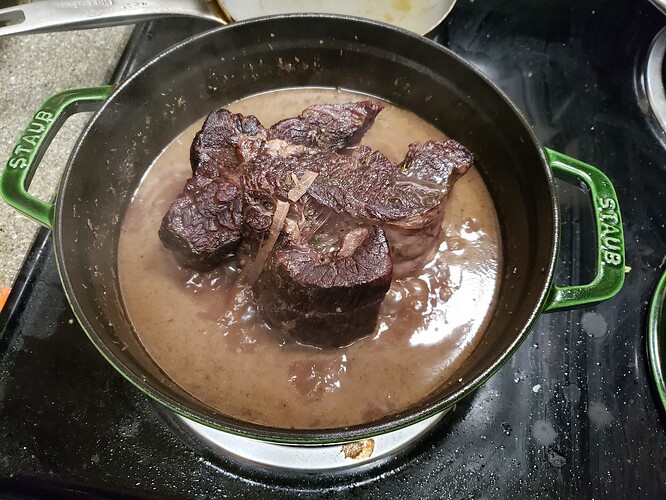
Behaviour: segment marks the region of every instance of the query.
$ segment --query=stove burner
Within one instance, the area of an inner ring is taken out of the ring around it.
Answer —
[[[294,470],[305,472],[319,472],[336,470],[354,467],[396,454],[430,431],[450,410],[450,409],[410,426],[371,438],[343,444],[312,446],[286,445],[266,442],[227,433],[206,426],[178,415],[179,420],[205,443],[215,450],[244,462],[273,469]]]
[[[666,28],[663,28],[654,39],[650,48],[645,75],[645,86],[648,99],[652,111],[660,125],[666,132],[666,93],[664,83],[664,57],[666,53]]]

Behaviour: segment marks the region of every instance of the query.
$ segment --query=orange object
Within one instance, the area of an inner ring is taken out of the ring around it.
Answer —
[[[1,311],[5,304],[11,290],[11,288],[0,288],[0,311]]]

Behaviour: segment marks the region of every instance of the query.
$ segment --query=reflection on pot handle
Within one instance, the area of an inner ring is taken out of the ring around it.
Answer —
[[[623,285],[625,273],[625,254],[623,228],[619,205],[615,191],[608,177],[596,168],[557,152],[545,149],[550,166],[559,177],[581,181],[589,188],[595,216],[597,235],[597,255],[596,276],[589,284],[563,287],[553,285],[543,310],[552,311],[585,305],[609,299],[617,293]]]
[[[113,89],[113,86],[101,86],[92,88],[74,89],[58,93],[49,98],[39,109],[17,142],[14,148],[0,179],[0,193],[7,203],[19,211],[47,227],[53,227],[54,205],[43,201],[30,195],[27,191],[36,170],[48,147],[58,131],[67,118],[76,113],[96,110],[101,102],[105,101]]]

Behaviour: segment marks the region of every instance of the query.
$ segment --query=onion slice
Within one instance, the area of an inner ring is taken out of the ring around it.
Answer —
[[[276,209],[273,215],[273,218],[268,237],[262,245],[259,250],[254,261],[249,265],[246,276],[247,282],[251,285],[255,283],[262,271],[266,261],[282,230],[289,210],[290,205],[287,201],[277,200]]]
[[[303,175],[300,180],[293,173],[292,176],[295,184],[293,188],[289,190],[287,197],[291,202],[295,202],[301,198],[307,191],[319,174],[315,172],[307,170]]]
[[[268,236],[260,248],[254,261],[247,267],[246,280],[251,286],[255,283],[261,273],[270,254],[284,226],[290,206],[289,202],[278,200],[276,206]],[[318,175],[318,173],[310,171],[306,171],[300,181],[293,173],[294,187],[288,191],[288,199],[292,202],[296,202],[302,197]]]

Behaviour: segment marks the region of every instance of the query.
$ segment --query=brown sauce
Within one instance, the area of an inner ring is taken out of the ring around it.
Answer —
[[[450,195],[445,210],[443,240],[436,254],[417,276],[394,282],[383,304],[376,333],[341,349],[325,350],[295,344],[263,323],[254,308],[251,291],[246,290],[225,301],[226,284],[237,263],[231,262],[216,272],[202,274],[180,269],[168,251],[163,248],[157,234],[161,219],[189,176],[189,148],[194,135],[201,126],[201,119],[168,146],[148,171],[126,215],[119,243],[119,274],[124,301],[136,333],[152,358],[175,382],[196,397],[224,413],[249,421],[282,428],[330,428],[370,422],[414,404],[438,388],[471,353],[480,339],[497,290],[500,253],[500,234],[492,200],[478,172],[473,168],[457,182]],[[256,115],[265,126],[300,113],[305,107],[317,103],[347,102],[368,97],[330,89],[291,89],[250,97],[227,106],[234,112]],[[440,131],[411,113],[388,104],[362,142],[381,151],[396,163],[404,157],[409,143],[446,139]]]

